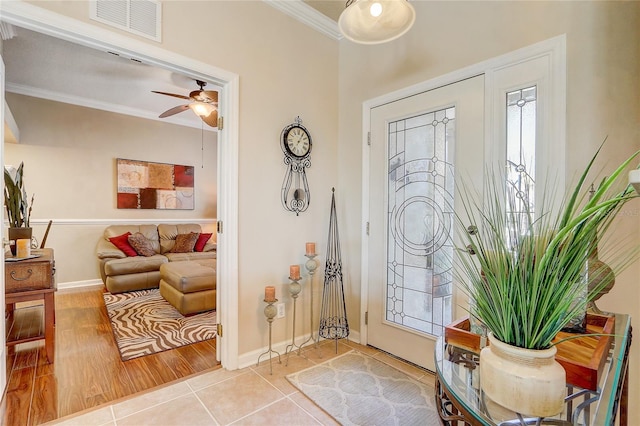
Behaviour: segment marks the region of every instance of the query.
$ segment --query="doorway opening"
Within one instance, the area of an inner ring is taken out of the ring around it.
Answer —
[[[2,20],[7,23],[98,50],[137,58],[147,64],[198,80],[211,82],[221,88],[219,98],[219,115],[225,118],[224,130],[218,133],[217,156],[218,160],[217,175],[218,184],[216,221],[224,223],[224,232],[218,232],[217,284],[218,282],[217,307],[232,307],[238,304],[237,284],[238,276],[237,242],[238,180],[238,115],[239,81],[238,76],[222,69],[169,51],[153,47],[129,37],[116,35],[110,31],[77,21],[22,2],[3,3]],[[238,368],[238,324],[237,309],[219,309],[218,322],[224,325],[224,341],[218,336],[217,351],[217,358],[226,369],[234,369]],[[0,277],[0,297],[4,297],[4,282]],[[3,150],[0,162],[5,163]],[[1,343],[3,348],[5,343],[3,335]]]

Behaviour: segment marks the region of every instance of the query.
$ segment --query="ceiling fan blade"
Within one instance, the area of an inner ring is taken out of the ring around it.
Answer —
[[[217,103],[218,101],[218,92],[214,91],[208,91],[204,90],[200,95],[201,97],[206,98],[208,99],[203,101],[211,103]]]
[[[214,91],[201,90],[191,91],[189,97],[197,101],[211,103],[217,103],[218,99],[218,92]]]
[[[182,95],[170,93],[158,91],[151,91],[154,93],[161,94],[165,95],[179,98],[184,99],[190,99],[189,97]]]
[[[189,105],[181,105],[170,109],[166,111],[159,116],[159,118],[165,118],[171,116],[189,109]]]
[[[215,110],[212,112],[207,116],[201,117],[204,122],[208,125],[215,128],[218,126],[218,112],[219,111]]]

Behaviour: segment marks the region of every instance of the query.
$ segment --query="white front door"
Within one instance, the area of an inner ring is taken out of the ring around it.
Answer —
[[[457,294],[453,271],[454,245],[456,221],[454,216],[457,194],[454,179],[481,184],[483,180],[484,154],[484,75],[474,77],[392,102],[371,109],[371,133],[369,189],[368,294],[367,306],[368,316],[367,343],[433,371],[434,367],[433,354],[436,338],[443,334],[444,326],[459,316],[459,305],[466,305],[466,297]]]

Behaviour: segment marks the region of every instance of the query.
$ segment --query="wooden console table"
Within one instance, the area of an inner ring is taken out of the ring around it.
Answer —
[[[54,358],[55,324],[55,300],[54,296],[56,289],[54,251],[48,248],[33,250],[32,254],[40,257],[16,261],[5,260],[5,302],[7,306],[7,346],[11,347],[17,344],[36,340],[45,339],[45,348],[48,361],[52,363]],[[15,303],[22,302],[37,301],[42,300],[44,304],[44,319],[38,316],[37,324],[24,324],[24,319],[15,312]]]

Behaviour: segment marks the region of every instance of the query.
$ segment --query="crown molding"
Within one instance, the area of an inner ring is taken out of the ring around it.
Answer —
[[[10,24],[5,22],[0,22],[0,38],[4,41],[12,39],[15,35],[15,31],[14,27]]]
[[[341,40],[343,36],[339,30],[337,23],[305,3],[301,0],[263,0],[265,3],[282,12],[337,41]]]
[[[75,96],[51,90],[7,82],[5,86],[6,92],[54,101],[89,108],[151,120],[163,122],[197,129],[207,131],[217,132],[217,128],[206,126],[204,127],[199,124],[195,124],[191,121],[187,120],[183,120],[178,117],[173,117],[169,120],[165,119],[160,119],[157,114],[142,109],[134,108],[112,103],[97,101],[92,99]]]

